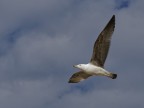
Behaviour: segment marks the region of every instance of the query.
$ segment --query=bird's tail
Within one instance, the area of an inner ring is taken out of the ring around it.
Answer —
[[[116,79],[117,78],[117,74],[113,73],[110,73],[109,77],[113,79]]]

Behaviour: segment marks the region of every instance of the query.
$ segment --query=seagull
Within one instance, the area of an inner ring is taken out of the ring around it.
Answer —
[[[112,79],[116,79],[117,78],[117,74],[110,72],[105,69],[104,68],[104,64],[107,57],[111,41],[111,38],[114,31],[115,25],[115,15],[112,16],[112,17],[105,27],[99,35],[97,39],[94,44],[92,57],[91,58],[90,62],[87,64],[82,64],[74,65],[73,67],[80,69],[80,71],[75,73],[70,77],[69,82],[70,83],[77,83],[86,79],[90,77],[91,76],[104,76],[108,77]]]

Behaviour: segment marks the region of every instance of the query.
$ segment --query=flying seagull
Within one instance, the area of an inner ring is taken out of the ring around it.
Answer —
[[[117,74],[110,72],[104,69],[104,65],[108,52],[110,45],[111,39],[115,26],[115,16],[114,14],[106,26],[103,30],[99,35],[97,39],[94,44],[92,57],[91,58],[90,62],[87,64],[82,64],[74,65],[73,67],[80,69],[80,71],[73,74],[69,80],[69,83],[77,83],[86,79],[91,76],[106,76],[110,78],[115,79],[117,78]]]

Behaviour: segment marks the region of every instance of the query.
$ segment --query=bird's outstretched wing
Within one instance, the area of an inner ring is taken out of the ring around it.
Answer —
[[[103,67],[107,56],[110,45],[110,43],[113,31],[114,31],[115,25],[115,16],[114,14],[106,26],[103,30],[99,35],[96,41],[95,42],[93,49],[93,52],[92,57],[90,61],[91,63],[98,66]]]
[[[69,83],[77,83],[88,78],[88,77],[93,76],[82,71],[80,71],[75,73],[74,73],[69,80]]]

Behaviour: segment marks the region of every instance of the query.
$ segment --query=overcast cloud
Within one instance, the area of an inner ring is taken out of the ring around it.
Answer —
[[[143,59],[144,51],[144,16],[143,12],[144,8],[144,1],[140,0],[0,0],[0,108],[75,108],[144,108],[144,84]],[[114,72],[118,74],[118,77],[115,81],[105,77],[92,77],[87,80],[77,84],[69,84],[68,81],[71,75],[78,70],[73,68],[72,65],[80,63],[88,63],[92,53],[93,44],[98,35],[105,26],[114,13],[116,16],[116,25],[112,40],[112,42],[108,57],[105,64],[105,68],[110,71]]]

